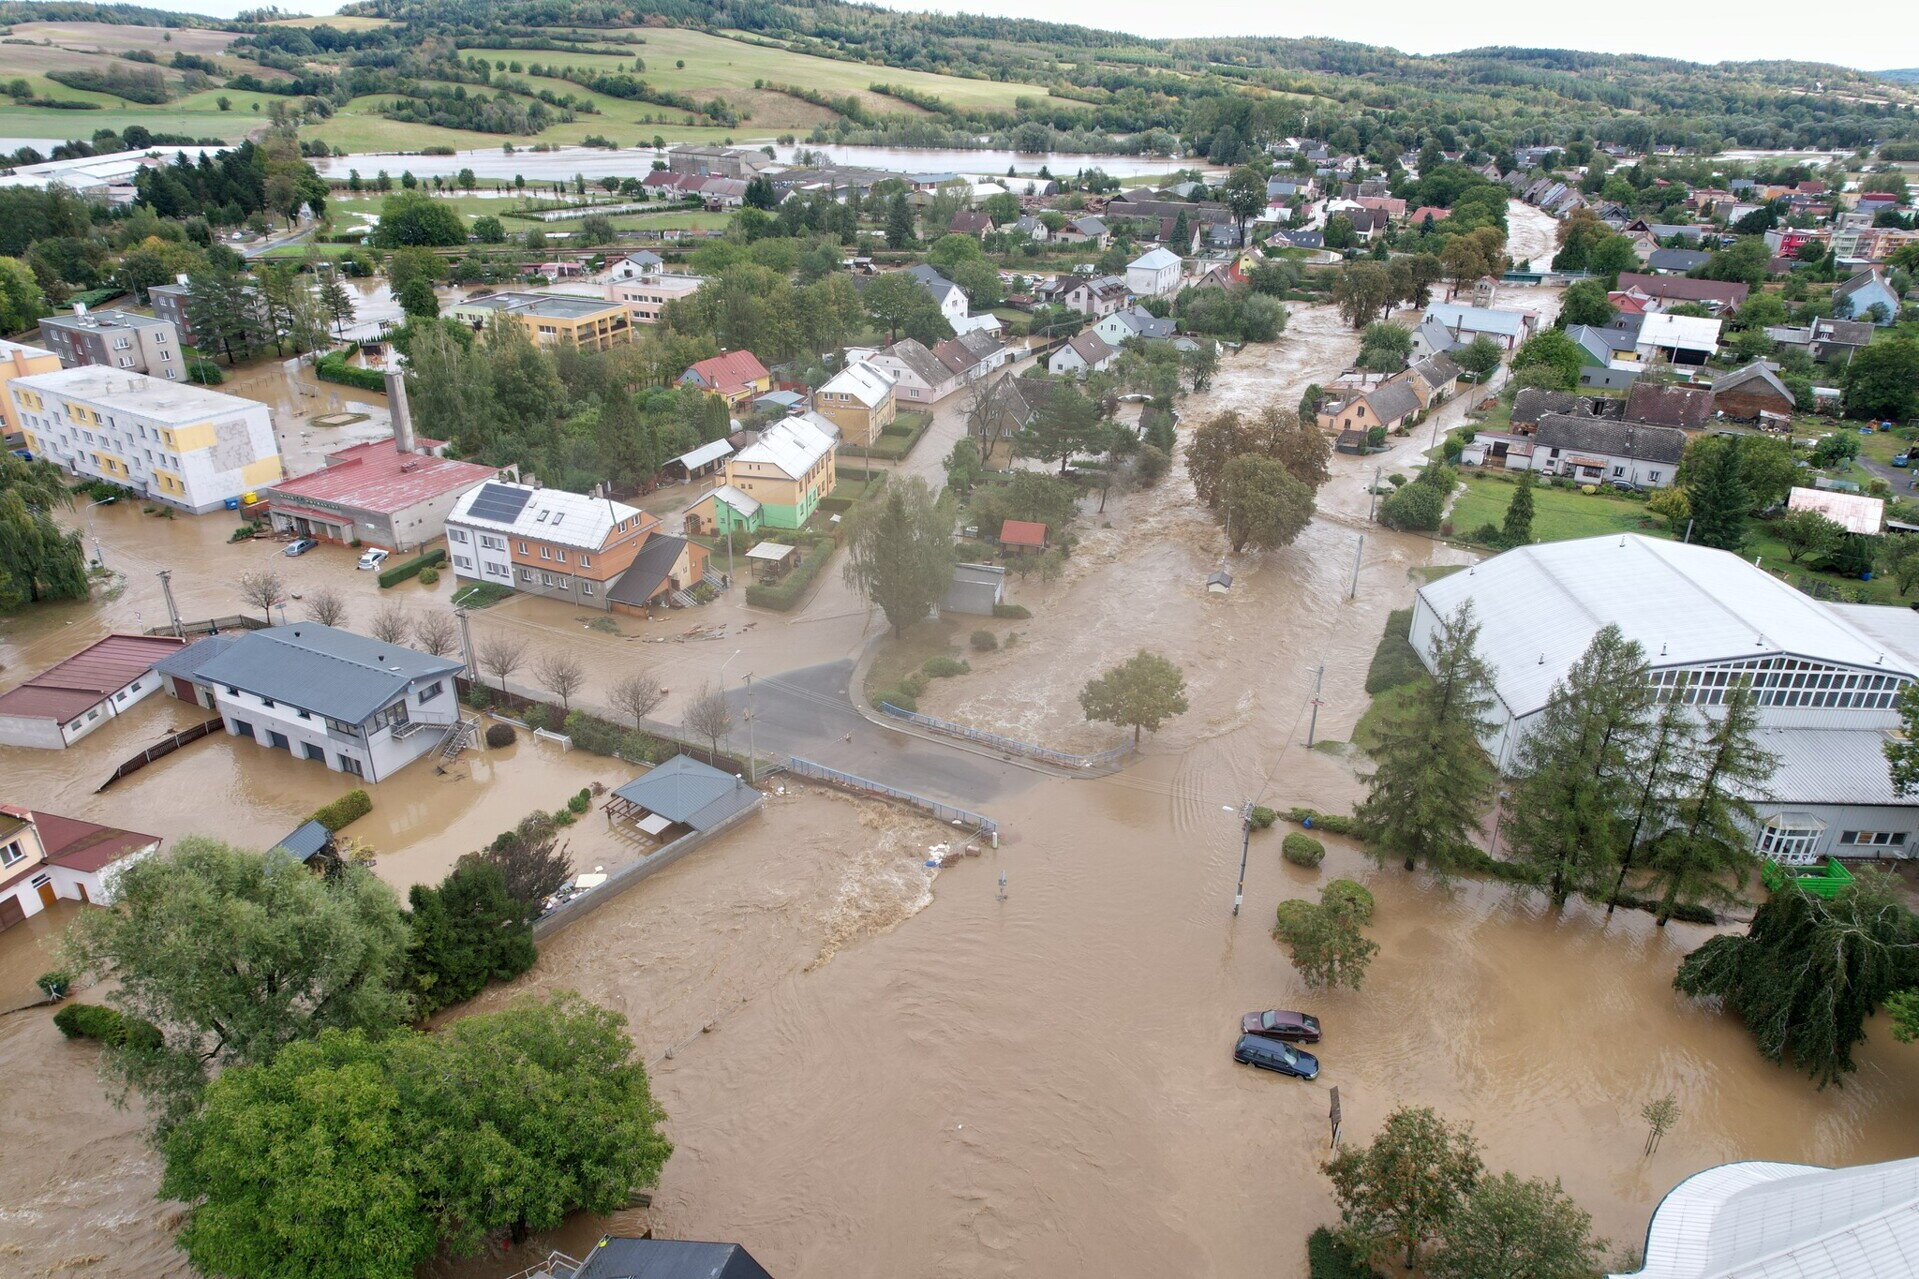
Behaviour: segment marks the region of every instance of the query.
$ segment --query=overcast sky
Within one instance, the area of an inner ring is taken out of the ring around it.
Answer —
[[[1470,0],[1440,5],[1429,0],[1373,0],[1369,3],[1299,5],[1283,17],[1275,4],[1230,3],[1226,0],[1047,0],[1039,5],[1026,0],[879,0],[890,8],[997,14],[1067,22],[1155,37],[1257,35],[1330,37],[1424,54],[1499,44],[1662,55],[1704,61],[1804,58],[1872,69],[1919,67],[1919,4],[1894,0],[1834,10],[1850,17],[1832,22],[1800,0],[1753,0],[1719,11],[1654,10],[1512,0]],[[261,0],[148,0],[158,6],[229,17]],[[281,8],[308,13],[332,13],[338,4],[327,0],[279,0]]]

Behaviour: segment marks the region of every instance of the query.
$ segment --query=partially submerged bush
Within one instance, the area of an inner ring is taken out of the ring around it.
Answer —
[[[1310,836],[1297,832],[1286,835],[1282,845],[1282,855],[1288,863],[1308,868],[1317,868],[1324,859],[1325,849],[1322,842]]]
[[[66,1038],[92,1038],[110,1046],[147,1050],[160,1048],[163,1041],[162,1031],[144,1020],[129,1017],[112,1008],[82,1003],[73,1003],[62,1009],[53,1019],[56,1026]]]
[[[355,789],[324,806],[313,814],[312,820],[319,821],[329,832],[336,832],[371,811],[372,804],[370,796],[364,789]]]
[[[988,652],[996,650],[999,646],[998,640],[992,631],[983,629],[973,631],[970,637],[970,646],[977,652]]]
[[[485,734],[486,747],[498,749],[512,744],[516,738],[516,731],[511,725],[497,722],[487,728]]]
[[[922,670],[926,676],[934,678],[951,677],[970,672],[970,666],[965,660],[946,654],[938,654],[926,659],[922,666]]]

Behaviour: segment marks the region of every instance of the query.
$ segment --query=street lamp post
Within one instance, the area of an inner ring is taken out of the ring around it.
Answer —
[[[103,550],[100,542],[94,529],[91,512],[94,507],[115,502],[118,498],[109,498],[90,502],[85,509],[85,519],[88,537],[93,542],[95,558],[100,567],[105,568]]]

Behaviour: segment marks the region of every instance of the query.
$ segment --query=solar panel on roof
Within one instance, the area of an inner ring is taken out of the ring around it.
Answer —
[[[494,483],[483,484],[469,509],[469,515],[474,518],[509,523],[515,522],[528,503],[532,495],[530,490]]]

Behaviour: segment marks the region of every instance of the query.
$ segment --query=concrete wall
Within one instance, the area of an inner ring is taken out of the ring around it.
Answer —
[[[763,796],[749,808],[706,830],[686,835],[650,855],[643,862],[614,871],[603,885],[566,903],[537,921],[532,928],[535,940],[542,940],[600,907],[633,886],[684,857],[737,824],[758,814],[764,803]]]

